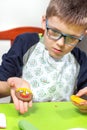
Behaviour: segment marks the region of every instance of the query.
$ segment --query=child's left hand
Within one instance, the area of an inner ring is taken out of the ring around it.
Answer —
[[[86,113],[87,113],[87,100],[85,98],[85,101],[82,101],[78,103],[73,101],[72,101],[74,105],[78,107],[81,112]],[[87,87],[84,88],[80,90],[79,91],[76,95],[78,97],[80,97],[84,95],[87,95]]]
[[[28,111],[28,107],[32,107],[32,100],[28,102],[25,102],[21,100],[16,97],[15,92],[16,89],[21,87],[22,88],[26,88],[24,87],[29,88],[30,88],[30,87],[29,83],[21,78],[13,77],[11,78],[9,78],[7,82],[8,82],[8,83],[11,88],[11,94],[16,110],[17,110],[22,114],[23,114]]]
[[[79,103],[79,104],[73,101],[72,101],[75,106],[79,108],[79,110],[83,113],[87,113],[87,101],[85,102],[83,102]]]

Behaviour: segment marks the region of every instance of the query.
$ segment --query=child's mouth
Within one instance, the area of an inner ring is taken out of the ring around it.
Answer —
[[[61,50],[54,48],[53,49],[54,52],[60,54],[58,53],[62,53],[62,50]]]

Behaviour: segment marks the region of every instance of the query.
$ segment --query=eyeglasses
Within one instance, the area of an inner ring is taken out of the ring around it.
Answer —
[[[71,46],[76,46],[77,43],[83,39],[84,35],[83,35],[80,37],[79,38],[75,36],[62,33],[58,30],[56,30],[48,26],[48,22],[46,19],[46,23],[47,35],[50,39],[55,40],[55,41],[60,39],[60,38],[64,37],[64,44],[67,44]]]

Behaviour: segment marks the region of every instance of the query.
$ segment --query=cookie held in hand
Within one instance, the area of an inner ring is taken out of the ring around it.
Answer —
[[[71,101],[75,102],[75,103],[79,104],[86,101],[86,100],[79,97],[75,95],[72,95],[71,97]]]
[[[78,108],[80,112],[85,113],[87,113],[87,100],[86,100],[81,97],[75,96],[77,95],[72,95],[71,98],[72,103]]]
[[[21,100],[24,101],[31,101],[33,97],[32,91],[28,88],[17,88],[15,92],[16,97]]]

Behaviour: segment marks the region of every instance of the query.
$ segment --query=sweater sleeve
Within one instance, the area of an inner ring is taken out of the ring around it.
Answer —
[[[23,57],[25,53],[26,53],[29,48],[39,41],[39,38],[37,33],[24,33],[26,34],[22,34],[16,37],[12,46],[8,52],[9,53],[4,54],[2,57],[2,62],[0,66],[0,80],[3,81],[7,80],[9,77],[16,77],[14,76],[19,77],[22,75],[23,61]]]
[[[72,52],[80,66],[80,69],[77,82],[77,91],[78,91],[83,88],[86,87],[87,87],[87,55],[82,51],[78,48],[74,48],[72,51]]]

